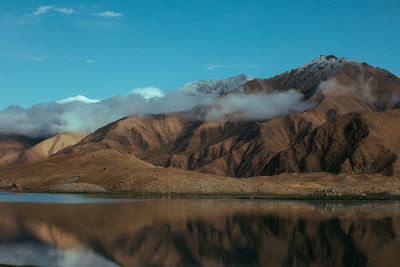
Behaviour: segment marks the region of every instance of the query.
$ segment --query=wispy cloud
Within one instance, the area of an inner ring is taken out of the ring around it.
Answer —
[[[211,63],[207,65],[207,69],[209,70],[213,70],[219,68],[226,68],[224,69],[231,68],[239,68],[239,67],[243,68],[243,67],[251,69],[260,67],[260,64],[249,64],[245,65],[235,64],[219,64]]]
[[[260,64],[251,64],[247,65],[247,68],[251,69],[260,67]]]
[[[89,59],[85,61],[87,64],[91,64],[95,62],[95,60],[91,59]]]
[[[107,11],[103,12],[95,13],[90,14],[94,16],[106,17],[111,18],[122,17],[123,15],[122,13],[111,11]]]
[[[210,70],[212,70],[218,68],[233,68],[237,67],[237,65],[233,65],[219,64],[211,63],[207,65],[207,69]]]
[[[48,12],[49,11],[54,7],[51,6],[42,6],[40,7],[34,12],[31,14],[37,16]]]
[[[29,59],[37,62],[41,62],[44,61],[47,57],[46,55],[44,56],[33,56],[27,59]]]
[[[74,10],[71,8],[54,8],[54,10],[60,13],[65,14],[70,14],[74,13]]]
[[[70,8],[65,8],[67,7],[62,8],[58,8],[53,6],[40,6],[35,12],[30,15],[37,16],[50,12],[48,11],[53,11],[64,14],[68,15],[74,13],[74,9]]]

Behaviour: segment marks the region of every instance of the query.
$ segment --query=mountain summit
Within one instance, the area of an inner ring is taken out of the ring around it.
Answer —
[[[361,64],[354,61],[352,61],[346,58],[338,58],[335,56],[331,55],[325,56],[326,55],[321,55],[310,62],[295,69],[293,70],[299,72],[305,71],[308,72],[312,71],[313,72],[318,72],[330,75],[334,74],[334,73],[344,65],[347,64]]]

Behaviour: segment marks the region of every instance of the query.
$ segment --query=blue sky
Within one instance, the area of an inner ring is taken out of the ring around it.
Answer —
[[[167,1],[163,0],[131,1],[124,0],[102,1],[44,1],[0,0],[0,110],[14,103],[26,107],[37,103],[54,101],[80,94],[96,99],[127,93],[132,89],[153,86],[163,89],[176,89],[186,82],[205,79],[218,79],[244,73],[255,77],[266,78],[304,64],[323,53],[365,62],[388,70],[395,74],[400,75],[400,0],[334,1],[305,0],[301,1],[235,1],[205,0]]]

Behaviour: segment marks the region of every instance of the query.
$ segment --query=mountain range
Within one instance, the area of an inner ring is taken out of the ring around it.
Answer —
[[[62,133],[52,137],[31,138],[19,135],[5,134],[0,136],[0,170],[0,178],[12,182],[7,177],[12,169],[12,181],[18,180],[32,168],[41,169],[57,160],[67,160],[98,151],[114,151],[120,155],[126,155],[150,164],[152,169],[167,169],[170,176],[179,169],[191,171],[183,176],[204,177],[198,172],[217,177],[234,177],[239,178],[277,175],[296,173],[301,177],[300,173],[331,173],[328,175],[379,175],[396,177],[400,175],[399,153],[400,147],[400,78],[383,69],[333,56],[320,56],[307,64],[268,79],[256,79],[243,75],[217,81],[203,81],[188,83],[173,93],[201,97],[214,97],[217,101],[202,103],[186,111],[152,114],[133,115],[119,119],[85,136],[75,133]],[[290,106],[273,117],[259,117],[240,116],[244,109],[264,110],[265,106],[278,110],[284,104]],[[250,96],[258,103],[246,102],[242,110],[228,109],[224,105],[232,105]],[[221,110],[230,110],[223,118],[214,119],[209,115]],[[291,94],[297,94],[301,101],[290,102],[284,101]],[[101,158],[104,169],[109,168],[112,161]],[[103,152],[107,154],[115,156],[114,152]]]

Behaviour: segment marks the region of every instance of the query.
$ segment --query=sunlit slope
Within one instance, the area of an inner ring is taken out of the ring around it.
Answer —
[[[73,145],[77,143],[84,138],[83,134],[71,132],[62,133],[47,139],[43,141],[24,151],[19,157],[15,163],[30,162],[35,161],[46,158],[51,155],[56,153],[66,147]]]
[[[75,152],[68,154],[53,156],[47,159],[31,163],[17,164],[0,170],[0,189],[5,191],[28,192],[34,191],[45,192],[119,192],[155,194],[231,195],[272,197],[325,196],[332,197],[377,195],[400,195],[399,178],[393,177],[389,179],[385,176],[376,174],[364,175],[339,175],[324,173],[284,174],[278,176],[260,177],[255,177],[244,179],[225,177],[173,168],[156,167],[131,155],[113,150],[97,150],[90,152]]]

